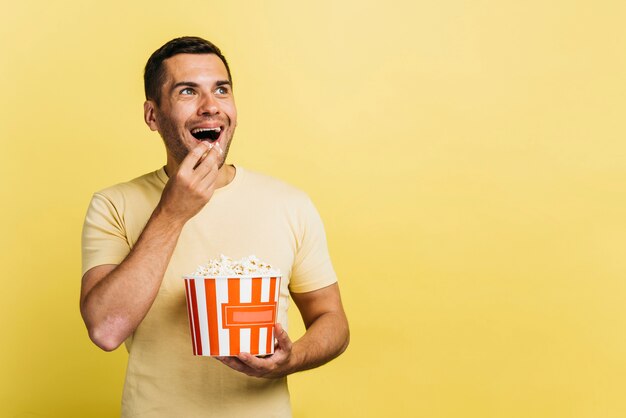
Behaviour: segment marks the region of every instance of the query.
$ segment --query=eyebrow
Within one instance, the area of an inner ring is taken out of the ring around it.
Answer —
[[[170,92],[172,92],[176,90],[177,88],[182,87],[197,87],[199,86],[198,83],[193,82],[189,81],[181,81],[172,86],[172,87],[170,90]]]
[[[198,83],[190,81],[182,81],[173,85],[170,91],[171,93],[175,90],[180,87],[192,87],[196,88],[200,86]],[[218,87],[220,86],[229,85],[233,84],[228,80],[220,80],[215,83]]]

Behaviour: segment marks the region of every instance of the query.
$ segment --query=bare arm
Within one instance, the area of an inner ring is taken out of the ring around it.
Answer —
[[[132,250],[119,265],[103,265],[92,268],[83,276],[81,289],[80,302],[81,313],[92,341],[102,349],[110,351],[118,347],[137,327],[143,319],[152,305],[184,224],[202,209],[212,196],[218,174],[217,159],[218,149],[212,150],[204,160],[196,166],[208,148],[206,144],[200,143],[182,162],[177,172],[169,179],[158,204]]]
[[[342,306],[338,284],[332,285],[312,292],[302,293],[292,293],[292,297],[301,313],[307,332],[293,344],[281,326],[277,324],[275,328],[277,343],[274,354],[265,358],[258,358],[247,353],[242,353],[236,357],[223,357],[219,359],[224,363],[234,369],[251,376],[271,378],[283,377],[289,374],[317,367],[324,364],[338,356],[347,348],[349,341],[349,329],[347,319]]]
[[[349,331],[348,322],[342,304],[338,284],[334,284],[314,292],[302,293],[292,293],[292,297],[302,316],[307,332],[294,344],[292,354],[294,358],[294,371],[299,371],[317,367],[335,358],[345,351],[349,343]]]

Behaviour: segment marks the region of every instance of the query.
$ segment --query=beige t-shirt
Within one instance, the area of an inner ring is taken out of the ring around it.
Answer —
[[[191,273],[200,265],[223,254],[236,259],[252,255],[282,271],[278,320],[286,328],[289,291],[297,293],[313,291],[335,283],[337,279],[330,260],[322,222],[310,199],[302,192],[278,180],[237,167],[233,181],[225,187],[216,190],[209,203],[185,225],[165,274],[158,294],[151,309],[131,337],[126,341],[129,357],[122,401],[122,417],[291,417],[287,379],[262,379],[250,377],[233,370],[214,359],[193,355],[182,274]],[[163,168],[126,183],[120,184],[94,194],[84,222],[82,242],[82,273],[98,265],[121,263],[136,242],[156,205],[168,178]]]

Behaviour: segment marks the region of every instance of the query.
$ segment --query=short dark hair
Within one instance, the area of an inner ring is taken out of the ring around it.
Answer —
[[[161,87],[164,82],[165,75],[163,61],[177,54],[214,54],[218,56],[225,66],[232,86],[232,80],[231,73],[227,62],[225,58],[218,47],[212,43],[199,37],[193,37],[187,36],[174,39],[168,42],[155,51],[150,57],[147,62],[144,73],[144,85],[146,100],[154,100],[158,105],[161,97]]]

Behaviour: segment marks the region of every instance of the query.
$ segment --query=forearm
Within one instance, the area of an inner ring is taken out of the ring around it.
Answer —
[[[304,335],[293,344],[291,364],[290,369],[288,374],[314,368],[322,365],[335,358],[345,351],[349,343],[349,330],[347,321],[344,312],[329,312],[322,315],[315,320],[309,327]]]
[[[91,338],[97,345],[108,351],[117,347],[133,332],[146,315],[158,293],[164,274],[173,252],[184,223],[180,222],[164,213],[157,206],[137,242],[124,261],[96,283],[82,298],[81,311]]]

